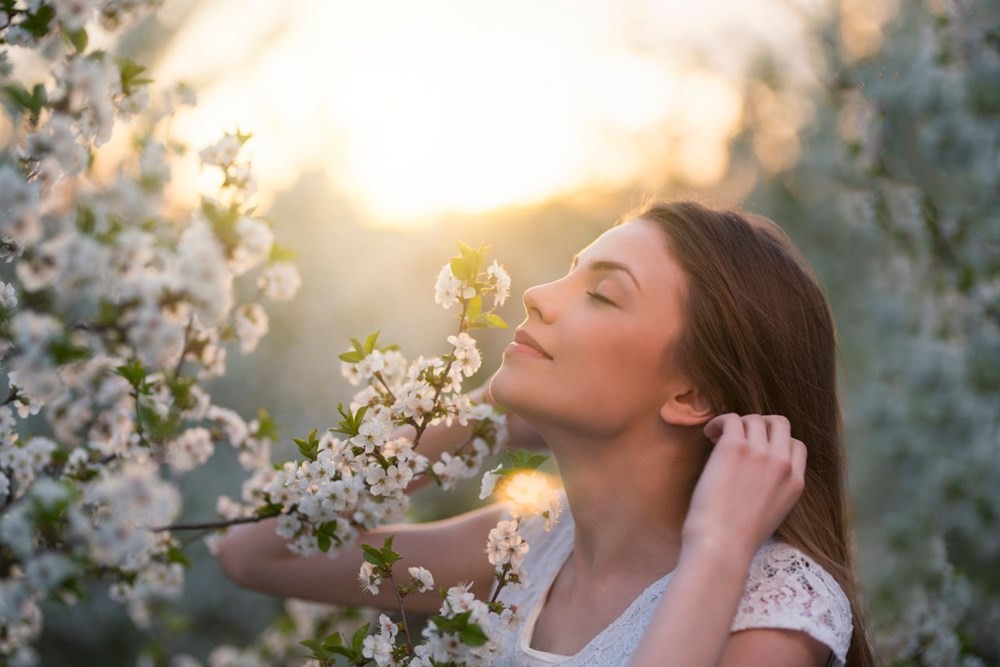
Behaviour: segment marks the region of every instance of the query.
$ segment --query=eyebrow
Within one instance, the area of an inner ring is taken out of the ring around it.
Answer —
[[[631,279],[637,290],[642,291],[640,284],[629,268],[624,264],[618,262],[606,260],[593,260],[588,263],[587,268],[592,271],[619,271],[623,272]],[[574,255],[571,265],[571,270],[575,269],[579,262],[579,255]]]

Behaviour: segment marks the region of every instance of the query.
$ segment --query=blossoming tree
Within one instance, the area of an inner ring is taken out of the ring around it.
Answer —
[[[812,107],[815,118],[802,133],[803,156],[794,167],[769,179],[754,195],[778,220],[802,221],[802,236],[813,234],[810,258],[826,270],[851,365],[847,370],[848,425],[861,563],[874,634],[886,660],[901,665],[984,665],[1000,661],[996,630],[1000,609],[995,561],[1000,537],[1000,459],[997,448],[1000,417],[1000,223],[996,203],[1000,185],[1000,7],[997,3],[950,0],[904,3],[840,1],[839,12],[817,29],[816,71],[821,75],[808,100],[796,100],[773,70],[754,83],[763,90],[751,97],[751,112],[767,122],[770,110]],[[794,103],[753,106],[753,101],[785,101],[790,94]]]
[[[251,354],[270,327],[264,301],[292,299],[301,282],[288,250],[277,244],[269,222],[254,212],[252,167],[240,154],[250,135],[233,132],[198,153],[204,166],[222,172],[220,189],[183,217],[168,216],[163,198],[172,156],[188,150],[170,138],[165,123],[180,105],[195,103],[193,92],[181,86],[155,94],[142,66],[104,51],[88,50],[88,26],[96,21],[112,32],[157,7],[159,0],[1,0],[0,5],[0,69],[3,100],[14,122],[14,133],[0,157],[0,254],[7,266],[0,287],[0,353],[9,390],[0,409],[0,664],[31,665],[37,660],[32,644],[42,627],[41,601],[79,602],[85,580],[101,578],[139,627],[149,624],[159,602],[181,594],[187,561],[178,533],[277,517],[278,530],[296,554],[335,553],[353,546],[360,532],[403,517],[409,505],[408,484],[426,475],[446,489],[478,472],[486,457],[497,452],[505,437],[505,418],[490,406],[475,404],[460,388],[482,363],[470,330],[504,325],[493,310],[507,298],[511,279],[497,262],[487,265],[484,248],[463,246],[438,277],[434,296],[444,308],[458,307],[458,326],[444,355],[407,361],[395,346],[381,345],[375,333],[341,355],[345,377],[361,388],[334,428],[296,440],[302,459],[273,465],[270,450],[276,432],[266,410],[249,419],[214,402],[202,383],[225,372],[228,349]],[[372,592],[387,584],[395,588],[402,608],[398,621],[382,614],[375,629],[351,613],[290,601],[292,633],[269,630],[252,647],[219,647],[210,658],[212,665],[282,663],[302,656],[302,639],[318,665],[345,659],[352,664],[486,664],[499,648],[492,631],[514,615],[496,600],[478,601],[458,582],[446,583],[441,611],[416,638],[406,624],[404,597],[435,586],[427,569],[416,563],[400,575],[390,538],[382,545],[362,545],[367,561],[358,582]],[[218,520],[186,525],[176,523],[182,500],[177,480],[207,462],[218,445],[234,447],[247,477],[239,501],[219,497]],[[538,505],[513,505],[512,515],[491,533],[486,555],[497,570],[498,587],[524,584],[524,542],[517,530],[532,512],[554,522],[559,506],[551,489]],[[135,148],[111,179],[99,180],[92,171],[95,154],[109,140],[116,121],[132,121]],[[417,449],[430,426],[453,420],[473,426],[469,441],[432,462]],[[516,470],[538,466],[538,458],[520,453],[487,475],[484,492],[501,482],[518,496]],[[15,54],[30,51],[51,63],[46,79],[28,84],[20,80]],[[256,284],[252,299],[238,303],[236,284]],[[173,664],[198,664],[191,656],[174,656]]]

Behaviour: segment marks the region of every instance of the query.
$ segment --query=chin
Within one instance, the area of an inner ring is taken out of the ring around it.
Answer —
[[[516,388],[516,382],[512,382],[510,370],[506,364],[502,364],[498,370],[491,379],[489,384],[488,391],[493,402],[502,407],[508,409],[515,409],[511,402],[511,390]]]

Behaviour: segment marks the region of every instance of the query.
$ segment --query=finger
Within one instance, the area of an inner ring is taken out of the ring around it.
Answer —
[[[768,431],[768,438],[771,443],[783,442],[787,442],[791,439],[790,424],[788,419],[781,415],[770,415],[764,417]]]
[[[802,441],[793,438],[791,441],[791,454],[792,472],[793,478],[800,479],[804,479],[807,460],[807,449],[805,445]]]
[[[746,437],[752,447],[765,449],[769,446],[766,423],[764,419],[761,415],[754,414],[741,417]]]
[[[745,437],[742,421],[738,415],[734,413],[726,413],[715,417],[706,424],[703,430],[704,435],[713,443],[717,443],[723,435],[729,435],[735,437]]]

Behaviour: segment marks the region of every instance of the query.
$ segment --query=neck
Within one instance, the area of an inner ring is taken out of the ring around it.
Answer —
[[[595,440],[568,433],[545,433],[557,460],[575,525],[575,544],[571,561],[574,572],[584,576],[579,579],[612,579],[617,576],[639,573],[661,576],[674,569],[680,553],[682,529],[694,487],[707,456],[700,444],[683,441],[682,434],[658,428],[646,433],[638,429],[609,438]]]

